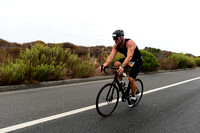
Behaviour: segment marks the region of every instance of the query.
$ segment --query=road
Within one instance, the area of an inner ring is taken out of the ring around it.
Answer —
[[[180,133],[187,132],[196,133],[200,132],[200,70],[198,67],[197,69],[145,75],[138,76],[143,81],[145,89],[144,96],[139,105],[133,108],[128,108],[127,103],[120,102],[115,111],[109,118],[103,118],[96,113],[95,105],[96,96],[99,90],[104,84],[113,81],[111,80],[103,80],[81,83],[56,86],[8,92],[0,92],[0,132],[27,133],[87,133],[91,132],[98,133],[124,133],[128,132],[143,133]]]

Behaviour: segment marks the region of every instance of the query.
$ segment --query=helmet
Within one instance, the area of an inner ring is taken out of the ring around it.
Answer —
[[[117,31],[113,32],[112,37],[117,37],[124,36],[124,31],[122,30],[115,30]]]

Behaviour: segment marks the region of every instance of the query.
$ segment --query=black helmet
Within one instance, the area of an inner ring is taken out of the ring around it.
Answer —
[[[112,37],[117,37],[124,36],[124,31],[122,30],[115,30],[117,31],[113,32]]]

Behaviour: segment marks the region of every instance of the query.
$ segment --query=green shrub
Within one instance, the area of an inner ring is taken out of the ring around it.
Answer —
[[[194,59],[189,57],[184,54],[180,53],[174,53],[174,55],[173,53],[171,57],[175,63],[178,67],[179,68],[188,68],[189,67],[190,68],[195,67],[196,64]]]
[[[155,57],[159,57],[161,54],[162,53],[160,49],[148,47],[144,47],[146,48],[144,50],[149,52],[153,54]]]
[[[80,65],[79,64],[77,68],[76,66],[76,77],[83,78],[92,76],[90,75],[93,74],[95,71],[95,67],[94,63],[87,61],[83,61]]]
[[[144,50],[140,50],[141,53],[143,57],[143,64],[142,71],[147,72],[153,71],[157,70],[157,69],[160,65],[157,60],[155,56],[152,54]]]
[[[0,79],[0,83],[3,84],[17,84],[22,83],[25,79],[26,77],[25,76],[27,72],[28,67],[24,62],[23,60],[16,59],[16,62],[14,63],[10,61],[9,62],[6,66],[2,64],[1,66],[0,77],[1,77]]]
[[[44,80],[53,79],[58,79],[62,77],[65,73],[61,72],[64,68],[65,67],[70,70],[71,64],[70,66],[71,60],[71,54],[69,51],[69,49],[63,49],[62,46],[63,45],[47,46],[39,44],[35,44],[29,49],[27,48],[25,52],[20,54],[20,58],[25,61],[25,62],[29,67],[29,69],[27,73],[27,80],[46,81]]]
[[[188,57],[186,64],[187,69],[188,68],[192,68],[196,66],[195,59],[190,57]]]
[[[54,65],[42,64],[41,65],[37,65],[34,69],[34,71],[32,75],[32,79],[38,81],[43,81],[48,80],[48,79],[54,71],[55,69]]]
[[[67,76],[76,77],[77,66],[78,68],[79,66],[79,62],[80,62],[77,54],[73,54],[68,58],[67,63],[66,69],[67,71]]]
[[[195,58],[195,62],[197,66],[200,66],[200,58]]]
[[[34,44],[30,49],[28,48],[23,52],[20,53],[19,58],[14,61],[9,61],[6,65],[2,64],[1,63],[0,70],[0,83],[3,84],[19,84],[25,82],[31,83],[32,82],[44,81],[51,80],[60,79],[64,76],[75,77],[87,77],[91,76],[94,72],[95,70],[95,66],[93,62],[85,61],[82,60],[84,59],[79,59],[77,54],[70,54],[72,53],[68,49],[64,49],[62,45],[47,46],[39,44]],[[88,59],[89,61],[89,56]]]

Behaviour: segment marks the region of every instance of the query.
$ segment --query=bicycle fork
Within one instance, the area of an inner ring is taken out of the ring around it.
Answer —
[[[108,92],[106,97],[106,101],[111,102],[113,99],[114,90],[115,90],[113,86],[111,85]]]

